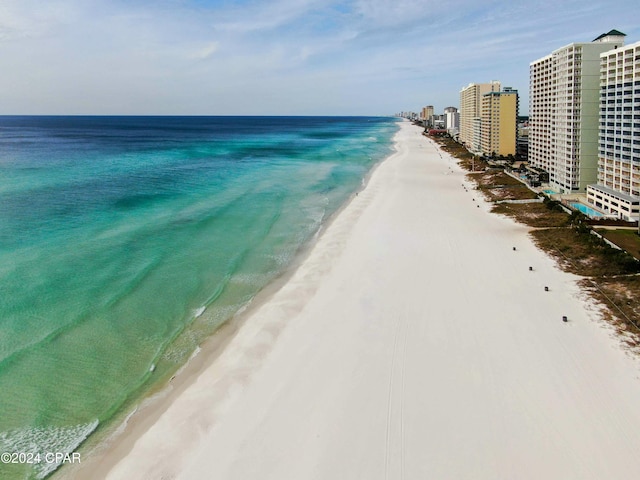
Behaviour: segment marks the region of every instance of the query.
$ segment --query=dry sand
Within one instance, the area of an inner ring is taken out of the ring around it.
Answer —
[[[455,161],[420,134],[422,130],[405,122],[397,136],[397,153],[378,166],[367,186],[330,224],[304,262],[282,288],[245,321],[221,354],[195,377],[142,434],[126,432],[118,441],[127,445],[128,454],[103,453],[90,470],[71,471],[71,478],[146,479],[292,480],[311,479],[581,479],[636,479],[640,473],[640,375],[639,362],[626,353],[577,288],[575,276],[562,272],[528,240],[526,228],[487,212],[488,207],[466,181]]]

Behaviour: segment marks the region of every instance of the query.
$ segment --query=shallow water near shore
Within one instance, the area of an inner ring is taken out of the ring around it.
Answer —
[[[156,382],[163,381],[185,363],[197,346],[287,267],[300,247],[309,241],[324,221],[358,189],[370,168],[389,154],[397,123],[392,118],[277,117],[0,117],[0,426],[0,452],[71,452],[98,427],[106,423],[128,402],[144,393]],[[43,463],[31,465],[0,464],[0,478],[44,478],[56,465]]]

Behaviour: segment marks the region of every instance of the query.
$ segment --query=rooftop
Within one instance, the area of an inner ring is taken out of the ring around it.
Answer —
[[[598,190],[602,192],[619,198],[630,203],[638,201],[638,197],[636,197],[608,187],[603,185],[597,184],[593,184],[588,186],[594,190]]]
[[[600,40],[605,37],[610,36],[626,36],[626,34],[614,29],[613,29],[608,32],[602,34],[594,39],[593,42]]]

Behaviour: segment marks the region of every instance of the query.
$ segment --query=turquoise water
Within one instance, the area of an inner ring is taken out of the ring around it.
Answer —
[[[582,213],[588,216],[593,217],[600,217],[605,216],[604,214],[589,207],[581,203],[575,202],[577,203],[571,203],[570,205],[574,208],[578,210]]]
[[[543,192],[549,195],[553,195],[559,193],[555,191],[550,189],[546,189],[544,190],[543,191]]]
[[[397,123],[388,118],[184,117],[0,117],[0,451],[37,452],[72,452],[93,430],[100,429],[158,382],[163,382],[184,363],[204,339],[252,299],[254,295],[288,266],[296,252],[315,234],[322,223],[360,186],[371,167],[389,154]],[[42,478],[57,465],[44,464],[29,466],[0,464],[0,478]]]

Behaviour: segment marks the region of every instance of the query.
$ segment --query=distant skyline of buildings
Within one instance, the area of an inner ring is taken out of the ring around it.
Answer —
[[[530,166],[548,173],[550,190],[563,194],[579,194],[585,196],[585,201],[606,215],[637,221],[640,214],[640,41],[624,47],[625,34],[617,30],[611,30],[588,42],[574,42],[554,50],[549,54],[530,63],[529,102],[528,122],[518,122],[519,106],[517,89],[502,87],[499,80],[483,83],[471,83],[460,90],[459,125],[446,116],[456,108],[448,106],[439,125],[432,105],[422,108],[420,115],[404,112],[402,116],[425,122],[425,126],[446,128],[448,132],[474,154],[488,156],[528,155]]]

